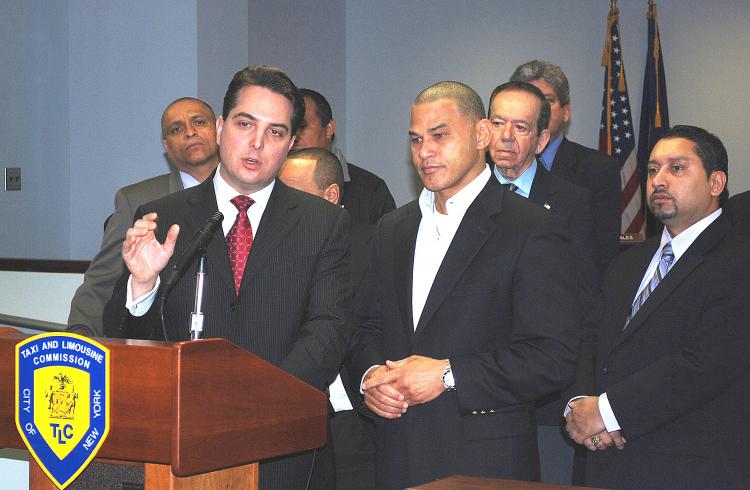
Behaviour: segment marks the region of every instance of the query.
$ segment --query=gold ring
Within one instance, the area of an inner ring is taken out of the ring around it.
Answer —
[[[598,435],[594,435],[596,436],[591,437],[591,441],[594,446],[597,446],[601,439]]]

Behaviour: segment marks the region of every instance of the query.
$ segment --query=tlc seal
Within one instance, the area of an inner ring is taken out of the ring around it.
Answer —
[[[48,333],[31,337],[16,345],[15,410],[17,428],[28,449],[43,470],[60,489],[64,489],[77,477],[95,456],[107,436],[109,429],[109,395],[110,357],[109,350],[99,343],[75,334],[65,333]]]

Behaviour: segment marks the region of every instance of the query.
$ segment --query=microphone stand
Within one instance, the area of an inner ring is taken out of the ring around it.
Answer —
[[[199,260],[198,270],[196,273],[195,300],[194,310],[191,314],[190,319],[190,340],[198,340],[202,339],[203,333],[203,325],[204,317],[202,311],[203,291],[205,276],[206,276],[205,267],[206,258],[205,253],[205,249],[201,249],[201,254]]]

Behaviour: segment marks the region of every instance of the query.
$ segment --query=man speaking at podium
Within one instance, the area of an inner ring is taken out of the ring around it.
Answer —
[[[166,271],[191,243],[191,236],[218,210],[224,215],[222,234],[216,233],[207,245],[206,278],[203,302],[204,338],[224,338],[269,361],[314,387],[325,389],[335,378],[349,342],[350,295],[349,274],[349,218],[346,212],[329,202],[285,186],[276,176],[294,142],[294,135],[304,116],[304,100],[298,89],[281,69],[252,65],[236,73],[225,94],[222,116],[216,120],[221,162],[213,176],[198,186],[144,205],[136,213],[137,220],[127,233],[122,249],[127,270],[105,312],[105,334],[116,337],[188,340],[195,293],[195,264],[176,283],[164,308],[164,329],[159,316],[160,272]],[[304,488],[313,474],[311,488],[326,488],[334,471],[327,459],[309,452],[260,464],[260,488]]]

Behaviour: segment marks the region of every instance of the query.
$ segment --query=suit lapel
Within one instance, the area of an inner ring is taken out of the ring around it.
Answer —
[[[560,191],[549,184],[548,171],[539,163],[528,198],[533,202],[543,205],[547,210],[552,210],[550,202],[555,200],[552,198]]]
[[[724,216],[720,216],[700,234],[655,289],[638,311],[618,340],[614,347],[623,342],[636,333],[645,323],[652,313],[658,309],[670,296],[679,285],[703,262],[705,255],[713,249],[721,240],[729,229],[730,225]],[[651,254],[653,257],[654,249]]]
[[[169,175],[168,180],[168,189],[170,194],[184,189],[180,174],[178,170],[172,170]]]
[[[501,203],[503,190],[493,176],[484,188],[467,210],[439,268],[423,310],[412,341],[418,338],[456,283],[492,234],[496,231],[496,226],[491,216],[501,211]]]
[[[412,299],[412,285],[415,247],[418,230],[421,219],[420,205],[416,202],[403,209],[407,212],[394,226],[394,233],[393,248],[390,252],[394,258],[394,269],[395,291],[401,291],[405,293],[399,295],[398,302],[403,323],[410,339],[414,331],[413,322]]]
[[[188,229],[180,232],[189,232],[189,236],[194,235],[199,228],[205,223],[209,216],[218,210],[213,183],[213,174],[198,186],[188,199],[188,204],[190,208],[187,218]],[[219,229],[214,235],[208,245],[206,253],[209,270],[215,273],[224,282],[233,289],[234,285],[224,235]]]
[[[289,232],[294,226],[299,218],[298,207],[299,203],[294,193],[280,181],[277,179],[267,205],[260,222],[257,230],[254,230],[253,243],[247,261],[241,285],[240,292],[244,289],[246,282],[250,280],[253,273],[263,267],[269,257],[276,249],[279,243]]]
[[[553,174],[570,181],[574,175],[573,162],[575,162],[575,155],[573,146],[569,142],[564,136],[553,161],[551,172]]]

